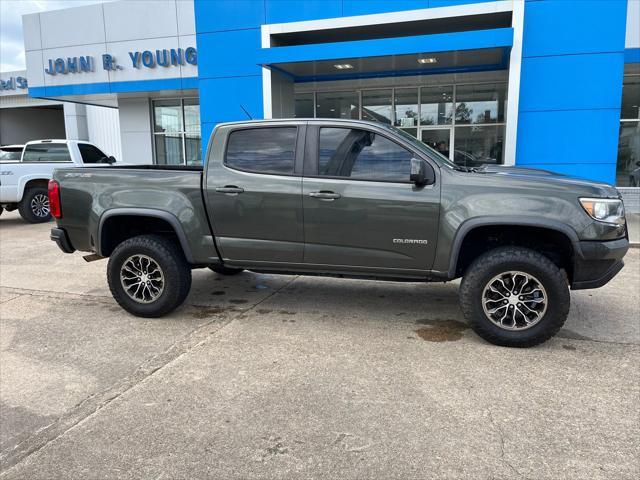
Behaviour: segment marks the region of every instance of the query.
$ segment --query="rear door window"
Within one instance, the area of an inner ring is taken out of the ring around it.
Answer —
[[[356,179],[360,180],[398,182],[408,182],[410,177],[412,153],[394,142],[372,131],[358,129],[340,128],[320,128],[318,172],[320,176]]]
[[[108,158],[102,151],[93,145],[89,144],[79,143],[78,146],[84,164],[107,163]]]
[[[20,160],[22,153],[23,147],[2,147],[0,150],[0,161],[11,162],[11,161],[15,162]]]
[[[230,167],[240,170],[258,173],[289,175],[294,173],[295,154],[297,131],[297,127],[265,127],[261,128],[236,130],[230,133],[227,145],[225,164]]]
[[[32,144],[25,147],[23,158],[23,162],[38,162],[42,163],[51,162],[72,162],[67,145],[60,143],[43,143],[41,144]]]

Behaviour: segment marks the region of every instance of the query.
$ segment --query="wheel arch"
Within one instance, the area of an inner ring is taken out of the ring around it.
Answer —
[[[573,254],[580,252],[579,239],[576,232],[569,226],[560,222],[543,218],[511,219],[507,219],[500,217],[481,217],[467,220],[461,224],[457,231],[452,245],[448,273],[448,277],[452,279],[457,277],[462,250],[465,241],[469,236],[483,228],[492,228],[505,230],[510,227],[514,227],[517,229],[536,229],[555,233],[563,236],[571,247]]]
[[[170,228],[175,235],[181,247],[187,262],[193,264],[194,262],[192,251],[182,225],[176,216],[166,211],[144,208],[116,208],[105,211],[100,218],[96,243],[98,253],[103,256],[109,256],[115,247],[119,242],[109,242],[106,238],[110,228],[112,228],[115,220],[134,219],[137,221],[143,221],[147,219],[155,220],[146,224],[150,226],[157,226],[161,222]],[[153,231],[144,231],[144,222],[141,222],[143,232],[121,238],[120,241],[124,240],[143,233],[158,233]]]
[[[17,203],[21,202],[24,197],[24,193],[30,188],[37,186],[47,189],[50,176],[48,177],[40,175],[28,175],[21,178],[18,186],[17,199]]]

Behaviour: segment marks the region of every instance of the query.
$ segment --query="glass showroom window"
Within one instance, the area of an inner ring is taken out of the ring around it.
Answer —
[[[639,74],[625,75],[623,86],[621,117],[619,136],[616,181],[617,186],[625,187],[629,186],[634,187],[640,187],[640,72]]]
[[[308,92],[295,94],[295,117],[336,118],[349,118],[376,121],[397,126],[436,149],[457,163],[468,166],[476,166],[486,163],[502,163],[507,95],[507,83],[494,83],[459,85],[446,85],[415,87],[399,87],[382,89],[367,89],[345,92]]]
[[[321,118],[359,119],[359,96],[357,91],[348,91],[346,92],[329,92],[317,93],[316,98],[316,117]]]
[[[297,118],[314,118],[314,93],[303,93],[295,96],[294,116]]]
[[[155,160],[157,164],[174,165],[198,165],[202,164],[201,149],[200,110],[198,99],[190,98],[178,99],[154,100],[153,104]]]
[[[391,124],[392,120],[392,89],[382,89],[380,90],[367,90],[362,92],[362,119],[364,120],[375,121],[387,124]]]
[[[452,153],[454,162],[468,166],[476,166],[487,163],[498,164],[503,162],[504,127],[507,98],[506,91],[506,84],[500,83],[496,84],[460,85],[455,87],[454,143],[455,149]]]

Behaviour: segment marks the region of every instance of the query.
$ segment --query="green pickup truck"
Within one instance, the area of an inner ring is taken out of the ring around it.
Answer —
[[[146,165],[56,170],[49,185],[50,207],[57,224],[50,236],[64,252],[88,251],[95,257],[109,257],[107,277],[114,298],[127,312],[144,317],[157,317],[172,311],[184,301],[190,289],[192,268],[208,268],[222,275],[233,275],[242,271],[318,275],[418,282],[447,281],[461,277],[460,306],[471,327],[485,340],[502,346],[527,347],[546,341],[561,329],[570,307],[569,289],[599,288],[620,272],[629,245],[623,204],[615,187],[537,170],[501,166],[461,167],[401,130],[376,123],[327,119],[292,119],[219,124],[210,139],[204,167]]]

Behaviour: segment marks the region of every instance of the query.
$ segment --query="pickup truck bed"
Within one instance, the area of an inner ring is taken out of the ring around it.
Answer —
[[[202,195],[202,166],[127,165],[123,166],[97,168],[87,167],[56,170],[56,178],[60,178],[65,185],[60,194],[69,242],[77,250],[98,252],[106,258],[124,238],[146,231],[150,226],[141,220],[142,215],[146,221],[151,221],[156,229],[163,221],[174,229],[173,234],[180,244],[189,263],[218,263],[218,255],[215,248]],[[91,191],[95,181],[111,185],[95,202],[91,197]],[[160,233],[169,231],[163,228]],[[89,201],[92,208],[87,208]]]

